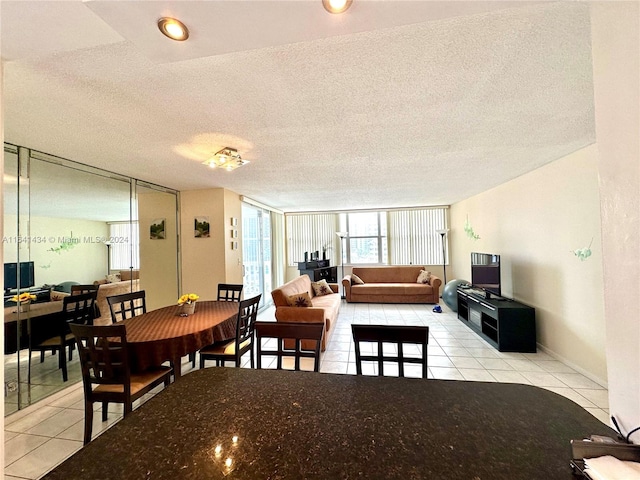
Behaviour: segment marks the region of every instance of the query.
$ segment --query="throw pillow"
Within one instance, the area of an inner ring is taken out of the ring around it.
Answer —
[[[106,274],[106,279],[107,283],[113,283],[121,281],[120,274],[108,274],[107,276]]]
[[[360,277],[352,273],[351,276],[351,284],[359,284],[361,285],[365,283]]]
[[[312,282],[312,287],[314,291],[315,296],[322,296],[334,293],[333,291],[325,279],[323,279],[317,282]]]
[[[310,296],[308,292],[303,292],[298,294],[288,296],[287,301],[289,306],[300,307],[311,307],[312,305]]]
[[[69,293],[52,290],[50,293],[50,300],[53,301],[61,301],[66,297],[70,295]]]
[[[430,284],[431,274],[431,272],[425,270],[421,270],[419,275],[417,279],[417,283],[428,284]]]

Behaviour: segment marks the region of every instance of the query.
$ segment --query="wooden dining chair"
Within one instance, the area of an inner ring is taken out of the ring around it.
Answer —
[[[70,288],[70,294],[73,295],[89,293],[95,291],[97,296],[98,289],[99,291],[100,284],[94,285],[96,284],[80,284],[78,285],[72,285]],[[97,301],[95,304],[95,314],[94,318],[99,318],[101,315]]]
[[[262,369],[262,355],[277,356],[277,361],[276,368],[281,371],[283,358],[294,357],[294,369],[299,372],[301,358],[314,358],[314,371],[319,373],[321,343],[324,332],[324,322],[313,323],[291,322],[270,322],[258,321],[255,323],[257,354],[257,368]],[[263,350],[262,339],[276,339],[276,350]],[[315,341],[315,348],[312,350],[302,350],[302,340],[310,340]],[[284,348],[284,339],[291,339],[295,340],[295,345],[293,350]]]
[[[139,373],[132,373],[130,367],[125,324],[101,326],[71,324],[71,330],[76,340],[80,358],[84,390],[85,406],[84,445],[91,441],[94,402],[102,402],[102,422],[107,420],[109,403],[124,403],[124,418],[131,412],[135,401],[163,382],[165,387],[169,385],[172,368],[161,366]]]
[[[217,301],[239,302],[241,298],[241,294],[243,289],[243,284],[230,284],[222,283],[218,284]],[[196,353],[189,354],[189,359],[191,362],[193,368],[195,368],[196,362]]]
[[[68,358],[70,362],[73,358],[72,353],[75,346],[75,341],[70,329],[70,324],[92,325],[95,315],[95,303],[97,291],[93,291],[88,293],[72,295],[63,298],[63,307],[62,311],[55,321],[57,322],[56,328],[58,332],[56,336],[45,339],[32,338],[32,344],[29,350],[29,362],[28,371],[29,383],[31,380],[31,351],[40,351],[40,362],[44,362],[44,355],[46,351],[51,351],[59,354],[58,360],[59,366],[62,370],[63,381],[68,381],[67,361],[66,348],[69,347]]]
[[[204,368],[206,360],[216,360],[216,366],[224,365],[225,361],[233,361],[236,367],[241,367],[241,358],[245,353],[250,352],[250,360],[251,368],[254,368],[254,355],[253,348],[254,330],[261,294],[252,298],[240,301],[239,304],[239,310],[236,323],[236,335],[233,340],[218,342],[200,349],[200,368]]]
[[[217,301],[228,301],[239,302],[241,298],[241,294],[243,289],[243,284],[229,284],[223,283],[218,285]]]
[[[144,289],[140,291],[110,296],[106,298],[109,306],[112,320],[112,323],[116,323],[143,313],[146,313],[146,294]]]
[[[352,324],[352,331],[355,349],[356,370],[358,375],[362,375],[362,362],[367,361],[376,362],[378,367],[378,376],[384,376],[384,362],[393,362],[398,364],[399,376],[404,378],[404,363],[416,363],[422,366],[422,378],[427,378],[427,347],[429,335],[429,327],[421,326],[401,326],[379,325]],[[362,355],[360,342],[371,342],[377,345],[376,352],[372,355]],[[406,355],[404,345],[413,344],[418,346],[421,353],[420,357]],[[395,344],[397,349],[397,355],[393,355],[383,352],[383,343]]]

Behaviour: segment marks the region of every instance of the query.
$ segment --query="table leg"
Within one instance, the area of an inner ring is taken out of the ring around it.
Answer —
[[[177,381],[181,376],[181,357],[177,356],[179,357],[174,357],[171,362],[172,362],[172,366],[174,374],[174,381]]]

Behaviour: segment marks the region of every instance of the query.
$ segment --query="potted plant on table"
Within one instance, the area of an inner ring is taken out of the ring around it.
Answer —
[[[196,303],[199,298],[198,294],[192,293],[188,293],[190,294],[185,294],[180,297],[177,303],[181,308],[181,316],[187,316],[194,313]]]
[[[18,295],[13,296],[11,300],[17,304],[19,312],[28,312],[31,301],[36,300],[37,296],[29,293],[30,292],[25,292]]]

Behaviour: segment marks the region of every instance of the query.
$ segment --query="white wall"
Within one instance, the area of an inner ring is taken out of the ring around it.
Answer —
[[[591,4],[592,42],[596,131],[599,161],[604,273],[604,286],[607,357],[609,376],[609,409],[625,433],[640,425],[640,168],[640,64],[640,7],[638,2],[599,2]],[[640,432],[631,437],[635,443],[640,443]]]
[[[20,256],[21,261],[34,260],[35,285],[54,284],[70,281],[81,283],[92,283],[96,280],[104,279],[107,272],[107,249],[99,239],[109,237],[109,229],[107,224],[103,222],[76,219],[30,216],[30,237],[38,241],[19,245],[23,250]],[[3,252],[5,262],[15,262],[17,257],[16,228],[17,220],[15,215],[5,215],[4,219]],[[60,239],[73,238],[74,246],[68,250],[50,251],[60,246]]]
[[[546,350],[600,383],[606,385],[605,333],[604,314],[597,157],[597,147],[590,146],[493,189],[451,206],[450,240],[452,249],[453,277],[470,281],[470,251],[500,254],[504,296],[511,297],[536,308],[537,341]],[[590,244],[593,255],[585,261],[581,261],[571,252]],[[481,239],[472,241],[464,232],[466,218]]]

